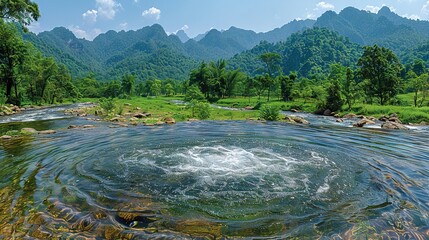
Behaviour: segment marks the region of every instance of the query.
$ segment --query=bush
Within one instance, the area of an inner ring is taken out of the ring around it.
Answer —
[[[269,121],[274,121],[278,120],[279,116],[279,109],[277,106],[267,105],[263,105],[260,110],[260,118]]]
[[[205,99],[204,95],[196,85],[193,85],[189,87],[185,96],[184,100],[189,102],[193,100],[200,101],[206,100]]]
[[[106,112],[108,113],[112,111],[115,107],[115,104],[114,99],[110,98],[102,98],[99,100],[99,104],[102,109]]]
[[[192,117],[196,117],[203,120],[203,119],[207,119],[210,118],[211,113],[210,110],[210,104],[202,102],[196,101],[197,100],[192,100],[188,105],[188,109],[189,107],[192,111]]]

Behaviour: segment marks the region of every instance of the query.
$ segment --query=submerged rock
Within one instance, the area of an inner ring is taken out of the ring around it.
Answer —
[[[383,123],[381,127],[384,129],[388,129],[401,130],[409,130],[409,128],[400,123],[395,122],[391,122],[389,121],[384,123]]]
[[[21,131],[22,134],[35,134],[39,132],[33,128],[22,128]]]
[[[50,134],[54,134],[57,132],[54,130],[42,130],[44,131],[40,131],[39,134],[45,134],[46,135]]]

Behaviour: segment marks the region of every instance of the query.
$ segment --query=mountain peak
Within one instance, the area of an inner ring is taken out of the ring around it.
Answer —
[[[189,37],[184,30],[180,30],[174,34],[179,38],[182,43],[183,43],[187,42],[190,38]]]
[[[379,15],[385,15],[389,14],[389,15],[393,13],[390,9],[389,7],[385,6],[383,6],[378,12]]]

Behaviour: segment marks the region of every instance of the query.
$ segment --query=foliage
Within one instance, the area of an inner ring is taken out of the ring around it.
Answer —
[[[277,106],[271,105],[263,105],[260,110],[260,118],[269,121],[274,121],[278,120],[279,116],[279,109]]]
[[[24,26],[29,25],[33,20],[37,21],[40,16],[38,5],[34,2],[30,0],[0,0],[0,18],[9,21],[15,21],[19,23]]]
[[[366,94],[370,96],[374,96],[378,98],[381,105],[385,105],[391,99],[397,95],[400,82],[399,76],[402,66],[395,54],[391,50],[375,45],[371,47],[365,47],[365,50],[357,65],[360,67],[359,72],[361,78],[369,81],[366,87]]]
[[[204,95],[203,94],[200,90],[196,85],[193,85],[188,88],[188,89],[184,99],[185,101],[189,102],[193,100],[200,101],[204,101],[205,99]]]
[[[102,109],[107,113],[109,113],[113,110],[114,110],[116,106],[115,101],[113,98],[100,98],[99,100],[99,104]]]
[[[341,89],[340,84],[338,80],[332,80],[327,89],[327,96],[325,104],[324,109],[328,109],[334,112],[341,110],[343,104],[343,100],[341,96]]]
[[[192,117],[197,117],[198,119],[202,119],[202,120],[210,118],[211,113],[210,110],[211,109],[210,104],[204,102],[196,101],[198,100],[193,100],[189,102],[187,107],[192,110]]]

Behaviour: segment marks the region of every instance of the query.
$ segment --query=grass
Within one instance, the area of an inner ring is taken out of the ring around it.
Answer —
[[[176,104],[169,101],[174,100],[182,100],[182,97],[157,97],[156,98],[134,97],[130,99],[115,99],[116,109],[112,112],[116,114],[120,112],[124,114],[131,113],[144,112],[151,113],[151,116],[146,123],[153,123],[166,117],[171,117],[178,121],[186,121],[192,118],[197,118],[192,115],[192,110],[185,105]],[[206,120],[245,120],[251,118],[258,118],[260,112],[256,111],[239,111],[220,109],[211,107],[210,112],[210,117]],[[97,99],[84,98],[86,99],[81,99],[81,102],[96,102],[99,100]],[[140,111],[136,109],[140,107]]]
[[[196,118],[192,115],[192,111],[184,105],[180,105],[170,102],[172,100],[183,100],[183,96],[176,96],[172,97],[160,97],[152,98],[134,97],[130,99],[115,99],[117,107],[115,114],[122,112],[124,114],[138,112],[136,111],[152,113],[152,117],[148,121],[155,122],[166,117],[172,117],[177,121],[186,121],[191,118]],[[344,110],[338,113],[342,115],[349,113],[354,113],[360,115],[379,117],[383,115],[389,115],[393,113],[398,114],[399,118],[405,123],[414,123],[429,122],[429,110],[428,103],[425,103],[425,107],[418,108],[413,106],[413,94],[405,94],[397,96],[401,103],[407,106],[388,106],[372,105],[360,103],[356,104],[350,111]],[[260,103],[257,97],[248,98],[242,97],[235,97],[233,98],[221,99],[215,104],[220,106],[236,108],[242,108],[249,106],[266,105],[272,106],[284,111],[295,109],[307,112],[313,112],[317,109],[315,100],[309,100],[299,99],[289,102],[285,102],[275,99],[268,103],[264,97]],[[206,120],[237,120],[256,119],[260,117],[260,110],[247,111],[225,110],[226,109],[211,108],[210,113],[210,117]],[[81,99],[81,102],[97,102],[97,99],[87,99]],[[136,108],[141,108],[141,110],[136,110]]]

